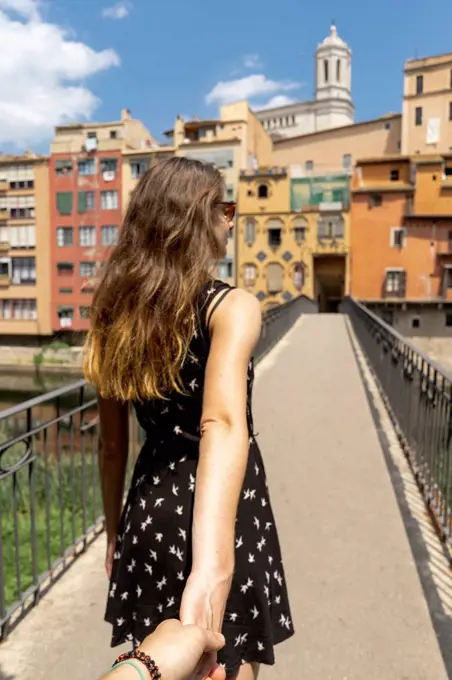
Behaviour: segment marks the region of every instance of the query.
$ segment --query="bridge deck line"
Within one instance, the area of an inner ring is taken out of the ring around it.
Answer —
[[[444,601],[426,596],[425,576],[430,568],[426,558],[417,566],[409,536],[425,518],[422,510],[403,517],[385,452],[366,393],[364,378],[352,344],[345,316],[312,315],[303,317],[271,353],[258,365],[254,407],[256,426],[266,465],[272,501],[280,533],[296,636],[277,648],[277,665],[263,670],[259,680],[285,679],[330,680],[443,680],[451,677],[452,659],[449,664],[444,651],[451,639],[442,640],[441,631],[450,622]],[[110,664],[116,652],[109,649],[109,627],[102,622],[107,586],[103,568],[104,546],[101,538],[52,590],[0,648],[0,677],[4,680],[62,680],[84,680],[98,677]],[[444,591],[450,594],[450,579],[443,554],[436,550],[437,567],[444,570]],[[427,530],[427,542],[431,539],[430,551],[439,547]]]

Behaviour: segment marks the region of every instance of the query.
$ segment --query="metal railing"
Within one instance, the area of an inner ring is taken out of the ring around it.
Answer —
[[[395,426],[397,434],[442,540],[452,546],[452,376],[444,370],[378,317],[356,301],[349,298],[343,303],[343,311],[347,313],[352,323],[354,331],[367,358],[371,368],[379,383],[381,393]]]
[[[97,461],[98,433],[97,401],[93,388],[82,380],[0,412],[0,639],[5,638],[10,631],[73,562],[103,530],[104,522]],[[311,300],[302,296],[264,314],[262,335],[255,352],[256,361],[260,360],[290,328],[302,312],[317,311]],[[143,440],[143,434],[131,410],[130,433],[129,475],[134,464]]]

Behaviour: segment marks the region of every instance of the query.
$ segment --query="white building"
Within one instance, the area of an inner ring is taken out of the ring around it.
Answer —
[[[347,125],[354,123],[354,106],[351,93],[351,50],[345,42],[338,36],[336,26],[331,25],[330,34],[317,48],[315,58],[315,99],[309,101],[299,102],[279,107],[257,111],[256,114],[273,138],[284,137],[293,137]]]

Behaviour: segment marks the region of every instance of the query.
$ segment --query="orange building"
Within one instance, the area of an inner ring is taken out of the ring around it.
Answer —
[[[357,164],[352,184],[351,213],[351,294],[380,312],[404,334],[410,334],[423,326],[423,333],[440,334],[435,325],[446,326],[452,330],[452,295],[452,172],[449,180],[449,163],[452,169],[452,157],[398,157],[360,160]],[[427,329],[425,321],[430,313]]]

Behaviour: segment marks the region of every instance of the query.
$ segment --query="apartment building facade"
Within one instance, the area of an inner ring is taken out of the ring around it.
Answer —
[[[38,337],[49,337],[51,333],[50,298],[50,261],[49,248],[50,232],[48,159],[27,152],[20,156],[8,155],[0,156],[0,335],[4,341],[13,343],[22,338],[22,342],[38,343]]]
[[[101,123],[73,124],[56,128],[52,143],[49,167],[50,203],[51,303],[51,322],[54,331],[87,331],[89,326],[89,309],[94,288],[95,279],[117,241],[123,213],[122,168],[124,151],[153,148],[157,142],[139,120],[132,119],[129,111],[124,109],[120,121]]]

